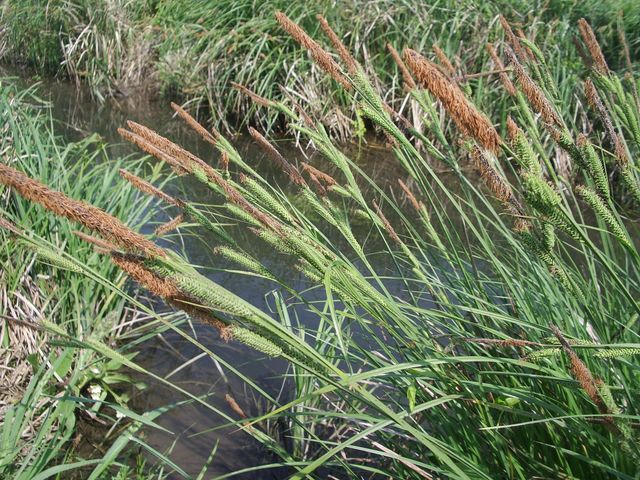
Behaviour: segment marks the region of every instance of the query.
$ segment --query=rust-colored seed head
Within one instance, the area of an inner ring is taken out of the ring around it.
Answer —
[[[591,27],[587,21],[582,17],[578,22],[578,26],[580,34],[590,53],[593,60],[593,68],[601,75],[609,75],[609,69],[599,44]]]
[[[507,129],[508,135],[510,140],[513,141],[521,134],[523,134],[522,130],[521,130],[515,122],[510,115],[508,115],[506,125],[507,125]]]
[[[389,43],[387,43],[387,47],[393,59],[397,65],[402,75],[405,84],[408,90],[413,90],[417,88],[417,86],[410,72],[403,61],[401,57],[395,48]]]
[[[588,102],[592,109],[596,111],[601,120],[612,145],[613,145],[616,158],[622,167],[626,167],[630,161],[626,150],[619,136],[616,132],[607,109],[603,103],[591,79],[587,79],[585,82],[585,93]]]
[[[223,151],[221,154],[219,162],[219,168],[223,171],[224,171],[228,172],[229,164],[229,157],[227,153],[228,152]]]
[[[314,176],[320,181],[329,187],[337,184],[337,182],[334,178],[327,174],[317,169],[306,162],[301,164],[304,171]]]
[[[394,242],[400,245],[403,243],[384,214],[378,205],[374,200],[373,205],[376,212],[379,217],[383,223],[385,229],[391,238]]]
[[[266,107],[271,107],[273,104],[273,102],[257,94],[249,89],[245,86],[235,82],[231,82],[232,87],[239,91],[241,93],[248,97],[255,103],[261,106]]]
[[[73,231],[72,233],[82,240],[93,245],[106,252],[111,252],[119,249],[117,246],[102,239],[97,238],[80,231]]]
[[[427,88],[430,92],[438,98],[459,129],[466,135],[476,139],[483,147],[497,154],[501,144],[501,138],[487,117],[476,109],[474,105],[466,99],[465,95],[457,86],[452,84],[439,70],[434,64],[416,52],[410,49],[404,49],[404,59],[420,84]]]
[[[15,189],[24,198],[39,204],[55,214],[79,223],[112,241],[125,250],[141,252],[147,255],[165,256],[164,252],[152,242],[130,229],[116,218],[96,207],[80,201],[72,199],[60,192],[52,190],[39,182],[32,179],[20,172],[4,164],[0,164],[0,182]]]
[[[501,201],[507,204],[513,201],[514,196],[510,187],[492,165],[488,161],[480,149],[474,147],[471,151],[471,156],[476,168],[487,185],[494,195]]]
[[[492,43],[487,43],[487,50],[491,57],[494,64],[494,68],[500,71],[499,76],[504,87],[507,92],[510,96],[515,96],[517,92],[515,87],[508,75],[504,72],[505,68],[503,63],[497,54],[495,47]]]
[[[186,170],[184,166],[175,158],[167,154],[153,145],[147,140],[139,135],[119,127],[117,131],[120,136],[127,141],[134,144],[146,153],[151,155],[161,161],[170,165],[174,172],[179,175],[185,175],[190,172],[190,170]]]
[[[514,70],[515,74],[524,94],[535,111],[539,113],[544,121],[551,125],[562,126],[562,121],[549,101],[541,90],[526,72],[514,54],[507,49],[506,54]]]
[[[359,65],[344,44],[330,26],[326,19],[321,14],[317,14],[316,18],[319,22],[322,29],[330,40],[342,60],[347,67],[348,72],[352,74],[356,73]]]
[[[180,106],[172,102],[171,105],[172,109],[177,113],[180,118],[206,141],[212,145],[216,146],[216,140],[220,135],[218,131],[214,128],[212,128],[213,135],[208,131],[194,118]]]
[[[341,72],[339,65],[334,61],[328,53],[321,48],[319,44],[312,39],[306,32],[290,19],[283,12],[276,12],[275,16],[278,22],[284,30],[302,46],[309,51],[312,57],[320,67],[339,83],[347,90],[351,90],[351,85],[345,76]]]
[[[455,76],[456,72],[455,68],[445,53],[442,49],[440,49],[438,45],[434,44],[432,48],[438,60],[443,67],[447,74],[452,78]]]
[[[179,296],[179,292],[176,286],[170,280],[160,277],[147,269],[144,265],[142,259],[136,256],[117,252],[111,252],[111,258],[113,263],[125,272],[132,278],[151,292],[156,295],[166,299],[171,299]]]
[[[400,179],[397,180],[401,188],[407,196],[409,201],[417,212],[420,212],[424,207],[423,202],[418,201],[414,195],[405,183]]]
[[[179,214],[171,220],[159,226],[155,230],[155,235],[159,237],[164,235],[176,229],[181,224],[184,222],[184,214]]]
[[[182,206],[182,202],[161,191],[150,183],[131,173],[124,169],[120,169],[119,173],[121,177],[130,183],[138,190],[149,195],[151,195],[170,204],[178,207]]]
[[[128,127],[136,134],[143,138],[152,145],[169,156],[174,158],[187,172],[192,172],[195,165],[202,170],[211,178],[218,174],[209,165],[200,158],[152,130],[144,126],[132,121],[127,121]]]
[[[536,58],[534,54],[530,48],[525,44],[521,42],[520,44],[523,51],[527,59],[532,62],[536,60]],[[516,31],[517,35],[520,40],[527,40],[526,36],[523,30],[518,28]]]
[[[524,50],[520,43],[519,39],[514,33],[509,24],[503,15],[499,15],[499,20],[503,29],[505,32],[507,42],[515,52],[518,58],[522,60],[527,60],[527,55]]]
[[[556,326],[552,325],[550,327],[553,333],[559,341],[562,348],[569,358],[573,375],[586,393],[596,405],[601,413],[610,413],[607,408],[599,392],[596,381],[588,368],[577,355],[569,343],[564,337],[560,331]]]
[[[285,171],[292,181],[296,184],[302,186],[306,184],[303,178],[295,167],[283,157],[277,149],[262,135],[258,131],[251,127],[250,126],[249,132],[256,141],[262,150],[284,171]]]
[[[1,217],[0,218],[0,228],[3,228],[13,233],[14,234],[21,234],[21,231],[13,224],[7,220]]]

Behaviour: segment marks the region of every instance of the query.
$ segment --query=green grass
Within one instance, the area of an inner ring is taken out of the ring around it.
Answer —
[[[231,172],[214,169],[183,155],[135,125],[128,127],[164,152],[160,159],[175,163],[218,196],[214,209],[187,195],[181,207],[189,221],[179,227],[183,233],[210,230],[224,247],[217,252],[236,262],[240,272],[273,280],[272,311],[262,311],[203,275],[184,255],[166,251],[160,256],[123,244],[106,253],[116,259],[124,252],[148,275],[142,283],[204,322],[223,322],[222,335],[289,362],[289,398],[273,399],[246,377],[248,390],[269,402],[261,416],[236,420],[203,397],[189,398],[272,449],[278,461],[263,467],[247,466],[248,471],[287,465],[295,478],[358,478],[373,474],[393,478],[637,478],[640,459],[638,393],[640,256],[637,249],[638,229],[633,219],[640,206],[637,159],[640,148],[638,78],[594,71],[576,62],[575,54],[550,44],[551,35],[537,45],[544,54],[519,59],[555,115],[553,122],[537,115],[540,107],[527,101],[522,89],[510,97],[495,78],[471,77],[459,81],[458,102],[450,105],[438,85],[426,81],[406,98],[423,131],[398,126],[385,109],[371,78],[362,70],[347,73],[352,89],[339,93],[368,119],[369,125],[394,144],[388,151],[404,169],[401,179],[424,205],[415,211],[394,181],[377,183],[332,140],[321,120],[309,123],[287,101],[270,103],[290,129],[314,147],[334,169],[337,186],[326,184],[326,195],[311,182],[297,187],[295,198],[261,176],[224,136],[216,136],[215,149],[231,161]],[[292,279],[278,277],[237,241],[228,225],[230,217],[256,235],[254,242],[265,242],[305,275],[309,287],[297,290]],[[85,340],[84,346],[134,369],[143,370],[103,344]],[[595,111],[585,99],[583,77],[591,77],[605,106]],[[472,107],[485,111],[491,122],[461,130]],[[485,138],[495,122],[505,141],[491,151]],[[218,362],[222,360],[184,331],[175,330]],[[302,310],[314,317],[316,328],[301,324],[296,314]],[[612,139],[602,115],[610,116],[619,152],[615,156]],[[391,269],[376,269],[372,256],[388,258]],[[285,425],[284,440],[267,427],[275,422]],[[351,224],[367,221],[368,231],[359,234]],[[439,171],[446,170],[457,184],[445,184]],[[64,339],[70,335],[46,322],[45,326]],[[321,300],[310,301],[309,289],[322,291]],[[507,129],[507,113],[522,131]],[[568,32],[570,27],[560,21],[556,28]],[[181,386],[163,382],[183,394]]]
[[[500,13],[531,28],[539,45],[550,46],[548,53],[566,55],[574,50],[572,40],[576,18],[585,16],[594,23],[615,63],[620,64],[616,12],[625,12],[622,23],[631,44],[632,55],[638,55],[640,18],[633,1],[615,0],[600,1],[512,2],[443,1],[420,4],[409,1],[365,1],[342,2],[337,9],[331,1],[284,2],[280,0],[265,1],[169,0],[134,2],[122,0],[87,1],[83,0],[27,1],[9,0],[3,4],[0,14],[4,28],[0,36],[0,57],[10,61],[32,65],[38,72],[65,76],[87,85],[98,99],[116,95],[135,95],[139,89],[165,93],[167,97],[180,99],[209,124],[235,126],[245,123],[273,126],[277,119],[254,106],[229,86],[231,81],[243,84],[259,94],[272,99],[283,99],[282,87],[297,95],[307,111],[323,121],[337,137],[346,138],[357,132],[355,105],[331,80],[324,78],[305,53],[278,29],[272,13],[282,10],[313,34],[320,31],[313,15],[322,12],[337,31],[344,32],[344,41],[352,52],[367,61],[387,102],[398,107],[404,97],[397,71],[386,50],[386,42],[425,51],[435,42],[459,65],[462,73],[477,72],[488,56],[483,48],[475,48],[498,35],[496,16]]]
[[[96,452],[85,447],[87,441],[108,448],[112,443],[121,449],[129,443],[125,434],[140,429],[141,422],[131,421],[138,418],[128,407],[128,391],[132,382],[121,370],[122,362],[78,345],[87,339],[97,343],[113,344],[137,331],[138,308],[122,293],[127,278],[72,233],[71,225],[44,214],[43,209],[4,191],[0,192],[0,216],[16,225],[25,235],[17,236],[5,229],[0,230],[0,317],[3,325],[0,342],[3,365],[0,425],[0,477],[20,479],[48,478],[65,471],[68,476],[75,469],[85,479],[99,463],[126,472],[135,470],[136,449],[129,457],[95,459]],[[140,198],[132,187],[115,188],[118,168],[122,166],[157,177],[158,171],[139,159],[110,160],[104,144],[94,137],[66,145],[55,133],[49,106],[39,98],[37,88],[18,90],[11,79],[0,79],[0,107],[3,130],[0,150],[4,161],[59,189],[92,202],[134,224],[142,226],[150,220],[152,201]],[[55,326],[58,336],[43,328],[43,322]],[[73,340],[61,340],[60,333]],[[141,423],[151,424],[151,417]]]

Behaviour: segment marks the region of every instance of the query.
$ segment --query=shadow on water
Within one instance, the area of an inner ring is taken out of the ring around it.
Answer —
[[[206,401],[210,409],[190,401],[175,407],[161,417],[158,423],[174,434],[147,429],[145,441],[160,452],[169,452],[168,456],[190,475],[197,475],[215,447],[216,453],[206,475],[210,477],[277,461],[256,441],[236,427],[224,427],[228,423],[216,410],[233,418],[239,418],[228,401],[227,395],[231,396],[249,417],[264,414],[266,403],[238,376],[233,374],[195,346],[171,330],[140,344],[136,363]],[[152,128],[213,165],[217,164],[218,154],[174,116],[168,102],[147,98],[113,99],[99,105],[72,84],[60,82],[45,82],[39,87],[41,96],[51,101],[56,127],[64,138],[72,142],[95,132],[104,139],[113,158],[141,154],[136,148],[121,140],[116,129],[125,126],[128,119]],[[213,253],[217,240],[213,235],[203,231],[195,234],[173,233],[163,240],[163,245],[181,252],[212,279],[260,308],[274,314],[274,284],[268,280],[226,271],[235,268]],[[283,381],[287,366],[283,360],[264,359],[264,355],[235,342],[225,343],[215,330],[199,324],[186,322],[181,325],[199,342],[253,381],[270,396],[285,401],[292,398],[291,383]],[[298,291],[310,287],[300,272],[264,242],[258,242],[245,230],[237,229],[239,241],[245,248]],[[345,147],[353,159],[382,184],[406,177],[388,149],[371,145],[361,150],[352,145]],[[247,135],[236,135],[231,140],[245,161],[271,182],[292,196],[296,194],[286,177],[263,154]],[[174,390],[144,378],[149,387],[133,396],[133,407],[140,412],[187,400]],[[204,204],[216,204],[220,201],[192,177],[182,177],[172,180],[166,191],[177,196],[188,193],[190,198]],[[367,242],[366,250],[372,252],[371,261],[378,274],[396,273],[387,255],[374,255],[385,248],[376,235],[368,235],[370,226],[361,225],[354,233]],[[293,163],[307,160],[331,174],[332,168],[316,152],[303,152],[290,141],[280,141],[277,148]],[[292,305],[289,315],[312,330],[317,320],[304,305]],[[233,478],[283,478],[287,473],[280,469],[266,469]],[[387,288],[398,297],[405,297],[404,284],[389,281]],[[322,302],[325,293],[321,288],[307,291],[306,300]],[[159,224],[168,220],[173,212],[159,209],[155,219]],[[18,82],[26,87],[34,81],[19,73]],[[326,235],[340,247],[343,241],[328,230]],[[158,311],[167,310],[159,302]],[[148,225],[151,232],[156,225]]]

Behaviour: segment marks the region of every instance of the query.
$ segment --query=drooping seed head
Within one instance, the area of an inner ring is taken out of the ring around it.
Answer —
[[[609,69],[596,37],[589,23],[582,17],[578,22],[578,26],[580,34],[590,53],[593,60],[593,67],[600,75],[609,75]]]
[[[164,251],[138,233],[132,230],[115,217],[92,205],[68,197],[63,193],[49,189],[48,187],[5,164],[0,164],[0,182],[14,189],[23,197],[28,200],[39,204],[56,215],[61,216],[81,224],[87,228],[98,233],[128,251],[140,252],[150,256],[165,256]]]
[[[498,153],[502,142],[499,135],[487,117],[479,111],[472,103],[468,101],[463,92],[446,78],[434,64],[416,52],[407,48],[404,52],[404,59],[420,84],[426,88],[439,100],[462,133],[475,139],[487,150]]]

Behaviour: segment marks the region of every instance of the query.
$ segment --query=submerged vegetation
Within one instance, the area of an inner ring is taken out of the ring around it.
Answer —
[[[639,259],[635,213],[640,205],[637,158],[640,151],[640,87],[630,53],[621,74],[611,68],[588,21],[578,20],[579,45],[554,49],[498,18],[502,35],[489,45],[476,73],[470,73],[450,53],[435,47],[433,59],[409,40],[391,41],[387,61],[396,64],[406,91],[396,103],[381,84],[395,76],[376,75],[369,56],[342,43],[333,22],[322,17],[304,20],[315,25],[313,36],[286,14],[278,11],[274,21],[315,62],[309,79],[293,65],[299,87],[315,85],[320,71],[336,94],[325,97],[352,106],[381,137],[403,170],[402,177],[379,185],[332,138],[323,118],[305,93],[272,97],[239,83],[234,87],[260,110],[272,111],[295,136],[319,152],[333,168],[330,176],[321,164],[293,164],[258,129],[249,129],[254,140],[296,186],[294,198],[261,176],[218,129],[207,130],[179,105],[172,105],[177,115],[211,146],[211,158],[202,159],[143,125],[131,121],[118,133],[172,171],[171,176],[192,176],[219,200],[214,209],[189,195],[167,195],[160,178],[124,167],[121,183],[165,204],[174,218],[154,231],[156,237],[207,230],[217,238],[215,253],[237,264],[236,271],[273,281],[274,311],[263,311],[206,276],[186,258],[138,232],[143,209],[108,208],[90,192],[80,192],[30,167],[24,155],[6,150],[0,173],[11,206],[1,224],[14,238],[40,248],[46,243],[25,232],[34,220],[53,221],[41,208],[67,220],[58,238],[79,243],[65,256],[57,249],[42,257],[52,264],[73,263],[62,276],[94,276],[78,251],[99,257],[106,278],[114,278],[113,265],[176,309],[217,330],[225,341],[243,343],[267,356],[287,359],[293,393],[286,399],[273,399],[249,381],[249,389],[269,402],[262,415],[249,418],[233,398],[229,400],[236,419],[210,405],[207,397],[190,397],[272,450],[279,460],[247,471],[288,466],[293,477],[382,478],[637,478],[640,461],[639,363]],[[229,218],[278,252],[305,276],[308,288],[300,289],[274,272],[236,239]],[[141,371],[133,360],[98,342],[85,340],[75,352],[90,351]],[[79,334],[41,319],[40,323],[68,342]],[[315,325],[301,325],[295,316],[299,308],[314,313]],[[373,255],[384,255],[394,267],[380,272],[371,261]],[[91,306],[77,302],[69,318],[84,317]],[[273,70],[292,67],[277,56],[265,63]],[[309,289],[325,292],[321,301],[310,301]],[[455,188],[442,180],[442,170],[456,179]],[[355,232],[354,223],[367,224],[366,236]],[[218,356],[182,332],[214,360]],[[24,208],[40,208],[38,217],[23,214]],[[82,226],[81,244],[70,231]],[[619,41],[624,52],[630,49],[621,31]],[[576,48],[586,64],[573,62]],[[103,209],[76,200],[80,195]],[[180,468],[161,456],[166,468]],[[281,432],[264,426],[277,421]]]

